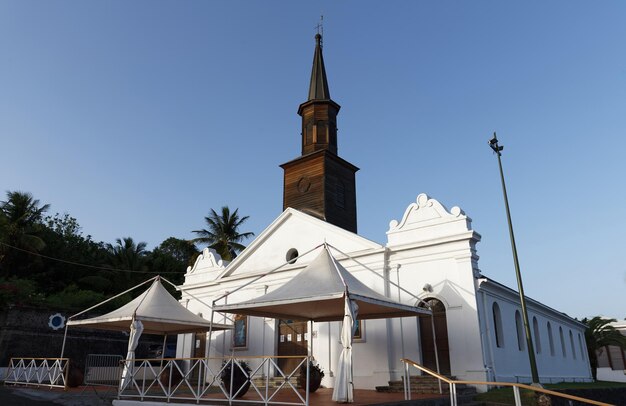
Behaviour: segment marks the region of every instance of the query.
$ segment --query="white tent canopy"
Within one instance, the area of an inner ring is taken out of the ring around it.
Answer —
[[[143,325],[143,334],[152,334],[167,335],[197,332],[207,332],[211,327],[211,322],[193,313],[180,304],[163,286],[158,276],[149,288],[143,293],[122,307],[101,316],[80,320],[69,320],[66,325],[94,329],[121,331],[130,331],[131,324],[134,320],[141,321]],[[213,323],[212,330],[232,329],[231,325]]]
[[[399,303],[376,292],[361,282],[348,271],[330,254],[328,246],[325,244],[319,255],[303,270],[288,282],[271,292],[257,298],[238,303],[214,306],[214,311],[282,319],[324,321],[342,321],[344,317],[344,298],[346,294],[358,305],[359,313],[359,319],[370,319],[404,317],[411,317],[432,314],[429,310]]]
[[[430,310],[398,303],[372,290],[347,271],[330,253],[328,245],[324,244],[320,254],[303,270],[288,282],[271,292],[255,299],[233,304],[214,306],[215,311],[281,319],[306,320],[318,322],[325,321],[343,321],[342,326],[341,340],[343,348],[337,367],[338,372],[332,399],[339,402],[353,402],[352,344],[357,319],[372,319],[420,316],[432,316]]]

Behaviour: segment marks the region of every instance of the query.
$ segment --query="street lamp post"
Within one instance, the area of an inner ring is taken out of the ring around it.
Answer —
[[[501,160],[501,152],[504,147],[499,145],[495,131],[493,137],[489,142],[490,147],[497,155],[500,173],[505,205],[508,224],[515,269],[519,293],[528,352],[531,370],[532,384],[539,384],[539,380],[533,344],[529,323],[525,297],[515,241],[509,206]]]

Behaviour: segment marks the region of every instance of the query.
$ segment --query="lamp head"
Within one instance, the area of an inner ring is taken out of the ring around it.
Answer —
[[[493,137],[489,142],[489,145],[491,149],[499,155],[500,155],[500,151],[502,151],[504,147],[498,145],[498,140],[496,136],[496,135],[495,131]]]

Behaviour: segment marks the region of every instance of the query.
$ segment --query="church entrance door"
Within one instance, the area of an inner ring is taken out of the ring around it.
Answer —
[[[308,353],[308,329],[306,321],[302,322],[289,320],[278,320],[278,356],[306,356]],[[279,358],[278,365],[285,375],[289,375],[298,365],[303,360],[300,358]]]
[[[440,373],[449,376],[451,373],[447,327],[446,310],[442,302],[433,298],[424,300],[430,305],[433,312],[435,331],[437,343],[437,353],[439,361]],[[430,317],[419,317],[422,358],[422,364],[433,371],[437,370],[431,319]]]
[[[198,333],[193,335],[193,358],[204,358],[207,356],[206,351],[206,343],[207,337],[206,333]],[[194,383],[198,378],[201,368],[196,367],[193,371],[191,378]]]

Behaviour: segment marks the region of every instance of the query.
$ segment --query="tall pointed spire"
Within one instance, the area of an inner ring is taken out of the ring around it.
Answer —
[[[298,107],[298,113],[302,118],[301,136],[302,142],[302,156],[281,165],[284,170],[283,209],[291,207],[317,217],[345,229],[357,233],[356,194],[355,174],[359,169],[337,155],[337,115],[341,106],[331,99],[322,54],[322,37],[319,32],[315,37],[316,43],[308,99]]]
[[[319,33],[315,35],[316,44],[314,54],[310,83],[309,92],[307,101],[303,103],[299,106],[298,113],[302,118],[302,154],[305,155],[323,149],[331,152],[337,155],[337,138],[336,117],[341,107],[331,99],[328,84],[322,52],[322,37]]]
[[[330,100],[330,94],[327,79],[322,52],[321,37],[319,33],[315,35],[316,45],[314,56],[309,90],[308,101],[315,100]]]

